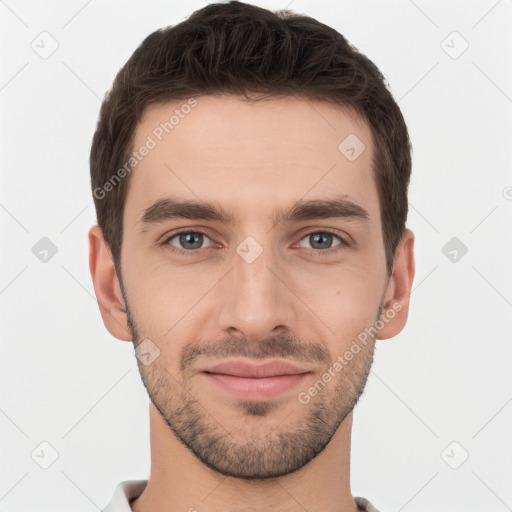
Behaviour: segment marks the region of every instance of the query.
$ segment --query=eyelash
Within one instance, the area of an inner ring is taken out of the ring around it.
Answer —
[[[180,231],[166,238],[161,245],[169,247],[171,251],[179,255],[191,256],[196,254],[201,249],[187,250],[178,248],[169,244],[171,240],[182,234],[201,234],[207,238],[209,238],[207,234],[200,230],[183,230],[185,231]],[[347,241],[334,231],[327,229],[323,229],[321,230],[315,230],[305,234],[300,240],[301,241],[305,238],[313,234],[322,233],[328,233],[339,239],[340,244],[334,247],[327,249],[309,249],[319,255],[327,253],[328,254],[335,251],[349,247],[350,245]]]

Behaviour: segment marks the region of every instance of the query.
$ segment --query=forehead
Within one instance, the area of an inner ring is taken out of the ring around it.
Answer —
[[[321,102],[291,97],[282,97],[249,102],[233,96],[206,96],[186,100],[150,105],[136,128],[133,150],[140,153],[131,173],[131,182],[125,204],[125,221],[133,226],[143,210],[156,201],[169,195],[197,200],[221,202],[234,209],[246,208],[247,212],[262,212],[265,207],[275,207],[276,203],[284,205],[299,199],[325,199],[332,195],[346,194],[369,211],[372,216],[378,215],[377,194],[372,171],[373,140],[367,124],[352,110]]]

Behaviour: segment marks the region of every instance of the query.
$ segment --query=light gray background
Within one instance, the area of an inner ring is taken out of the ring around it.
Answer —
[[[313,1],[291,0],[288,8],[313,16],[337,29],[374,61],[388,79],[409,126],[414,152],[408,225],[416,235],[416,273],[408,325],[396,339],[378,341],[373,371],[355,413],[352,454],[352,494],[369,498],[382,512],[512,510],[512,396],[511,349],[512,277],[512,180],[511,163],[512,71],[512,0],[452,1]],[[139,376],[132,345],[112,338],[102,323],[89,274],[87,231],[96,220],[89,182],[88,155],[101,100],[117,72],[138,45],[152,30],[178,22],[205,2],[82,0],[45,2],[0,0],[0,42],[1,160],[0,219],[2,236],[0,294],[2,317],[0,411],[1,446],[0,511],[96,511],[106,505],[119,481],[149,477],[148,399]],[[31,250],[42,237],[48,237],[59,251],[44,264]],[[469,250],[454,263],[441,249],[456,236]],[[58,43],[58,49],[44,60],[31,46],[52,48],[46,30]],[[253,2],[272,9],[286,8],[286,1]],[[39,466],[51,462],[51,451],[48,442],[59,456],[47,470]],[[467,452],[470,456],[457,470],[449,467],[458,465]]]

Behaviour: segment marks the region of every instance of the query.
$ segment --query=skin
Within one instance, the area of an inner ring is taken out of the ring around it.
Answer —
[[[371,168],[373,144],[368,126],[349,109],[287,96],[248,104],[234,96],[197,97],[198,104],[133,170],[125,207],[120,283],[109,248],[98,225],[89,231],[91,273],[104,324],[114,337],[138,345],[148,337],[161,353],[151,364],[137,363],[150,397],[151,472],[147,488],[131,505],[133,512],[196,510],[200,512],[227,511],[357,511],[350,487],[350,446],[353,408],[363,391],[370,369],[376,340],[395,337],[406,325],[414,268],[414,234],[406,228],[396,251],[392,276],[387,276],[378,195]],[[208,384],[198,369],[201,364],[222,361],[229,357],[280,359],[307,365],[311,372],[300,386],[268,400],[241,400]],[[212,220],[172,219],[142,228],[139,220],[144,210],[157,200],[170,195],[174,198],[215,203],[239,217],[232,225]],[[276,223],[272,218],[276,208],[288,209],[295,201],[332,198],[344,194],[370,214],[367,225],[341,217]],[[394,307],[395,313],[330,382],[306,403],[299,402],[298,393],[309,389],[349,347],[359,334]],[[151,105],[137,127],[134,148],[140,147],[153,130],[184,102]],[[349,134],[355,134],[366,146],[365,152],[351,162],[337,148]],[[250,264],[235,249],[250,235],[264,251]],[[181,245],[179,237],[168,239],[179,231],[202,231],[206,236]],[[317,244],[309,235],[328,229],[336,233]],[[341,246],[339,236],[350,244]],[[185,255],[172,251],[181,248]]]

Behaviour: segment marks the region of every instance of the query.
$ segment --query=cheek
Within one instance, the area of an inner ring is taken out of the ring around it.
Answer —
[[[138,327],[149,336],[166,339],[180,337],[184,329],[190,328],[190,323],[201,308],[197,306],[206,304],[205,296],[215,285],[219,280],[216,272],[192,270],[182,267],[172,266],[165,262],[152,263],[148,260],[130,273],[128,297]]]
[[[344,345],[359,334],[363,330],[375,322],[381,296],[380,291],[380,283],[370,280],[368,274],[362,271],[352,273],[338,272],[337,275],[332,275],[327,279],[317,279],[303,283],[298,289],[298,294],[311,311],[320,318],[334,337]]]
[[[205,312],[207,316],[217,307],[233,292],[222,281],[230,267],[214,261],[202,265],[175,264],[165,260],[163,247],[162,252],[152,256],[145,254],[133,255],[130,261],[126,262],[126,273],[129,278],[128,295],[140,333],[159,338],[180,340],[189,329],[194,330],[194,320],[203,325]],[[328,337],[334,333],[337,339],[346,340],[374,322],[380,296],[380,278],[375,265],[369,265],[362,253],[347,253],[347,258],[338,264],[316,264],[298,259],[283,261],[276,265],[277,271],[293,292],[282,291],[283,285],[276,281],[277,293],[282,293],[282,300],[290,301],[290,306],[300,311],[321,329],[325,329],[324,335]]]

